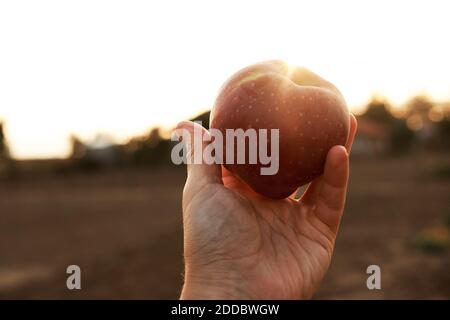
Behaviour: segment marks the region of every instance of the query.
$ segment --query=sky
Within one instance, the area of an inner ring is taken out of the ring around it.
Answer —
[[[64,157],[70,154],[69,138],[72,133],[88,141],[100,132],[108,134],[121,143],[133,136],[146,133],[153,125],[168,128],[211,107],[222,83],[237,70],[250,64],[269,59],[283,59],[291,64],[305,66],[335,84],[344,95],[350,108],[356,112],[375,94],[382,95],[399,105],[414,94],[427,94],[437,100],[450,99],[450,20],[448,16],[450,2],[442,0],[410,1],[232,1],[113,1],[84,0],[70,1],[0,1],[0,121],[5,122],[5,132],[13,157],[20,158]]]

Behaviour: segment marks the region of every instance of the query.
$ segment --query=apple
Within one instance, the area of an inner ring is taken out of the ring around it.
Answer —
[[[345,145],[349,134],[350,124],[350,115],[344,98],[335,86],[307,69],[300,67],[292,67],[282,61],[275,60],[255,64],[238,71],[221,88],[210,115],[210,128],[220,130],[225,137],[226,129],[279,129],[279,168],[277,173],[272,175],[261,175],[260,169],[266,166],[260,162],[240,164],[234,163],[223,163],[226,168],[246,183],[255,191],[264,196],[275,199],[283,199],[294,193],[297,188],[312,181],[323,173],[327,153],[334,145]],[[224,147],[223,154],[234,151]]]

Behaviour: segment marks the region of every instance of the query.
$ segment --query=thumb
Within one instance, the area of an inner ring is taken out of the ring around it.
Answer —
[[[185,146],[187,170],[187,180],[185,188],[194,193],[197,192],[207,184],[222,183],[221,170],[221,165],[215,163],[210,159],[205,159],[204,155],[204,151],[212,141],[209,132],[202,126],[200,124],[189,121],[182,121],[177,126],[174,132],[179,138],[181,138]]]
[[[317,216],[331,228],[336,233],[342,216],[345,203],[349,174],[349,160],[347,150],[342,146],[334,146],[328,153],[325,165],[322,184],[318,193],[316,212]]]

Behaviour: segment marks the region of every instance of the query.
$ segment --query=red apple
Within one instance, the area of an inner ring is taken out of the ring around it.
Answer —
[[[346,103],[342,95],[334,85],[305,68],[291,67],[281,61],[268,61],[252,65],[237,72],[222,87],[211,112],[210,127],[220,130],[225,138],[225,129],[279,129],[279,171],[273,175],[262,175],[260,169],[268,166],[259,162],[252,164],[223,164],[226,168],[245,182],[255,191],[269,198],[280,199],[290,196],[298,187],[310,182],[322,174],[327,153],[334,145],[345,145],[349,134],[350,118]],[[224,154],[234,151],[223,147]]]

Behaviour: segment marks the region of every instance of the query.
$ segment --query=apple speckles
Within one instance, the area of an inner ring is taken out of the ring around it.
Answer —
[[[278,62],[261,65],[245,70],[231,81],[227,82],[212,113],[211,127],[223,130],[229,128],[250,129],[279,129],[279,160],[280,170],[272,177],[262,177],[259,170],[262,164],[244,166],[230,165],[229,170],[240,175],[251,187],[255,186],[262,195],[275,199],[284,198],[292,194],[294,185],[308,183],[322,173],[326,155],[331,145],[344,144],[349,125],[344,120],[345,106],[332,91],[294,87],[295,82],[289,82],[285,77],[285,69],[278,66]],[[245,84],[241,81],[243,76],[253,76],[255,73],[257,77],[247,77]],[[267,132],[268,143],[270,144],[272,132]],[[218,124],[219,117],[223,119],[222,125]],[[260,79],[260,74],[268,77]],[[342,122],[343,126],[339,127],[338,123]]]

